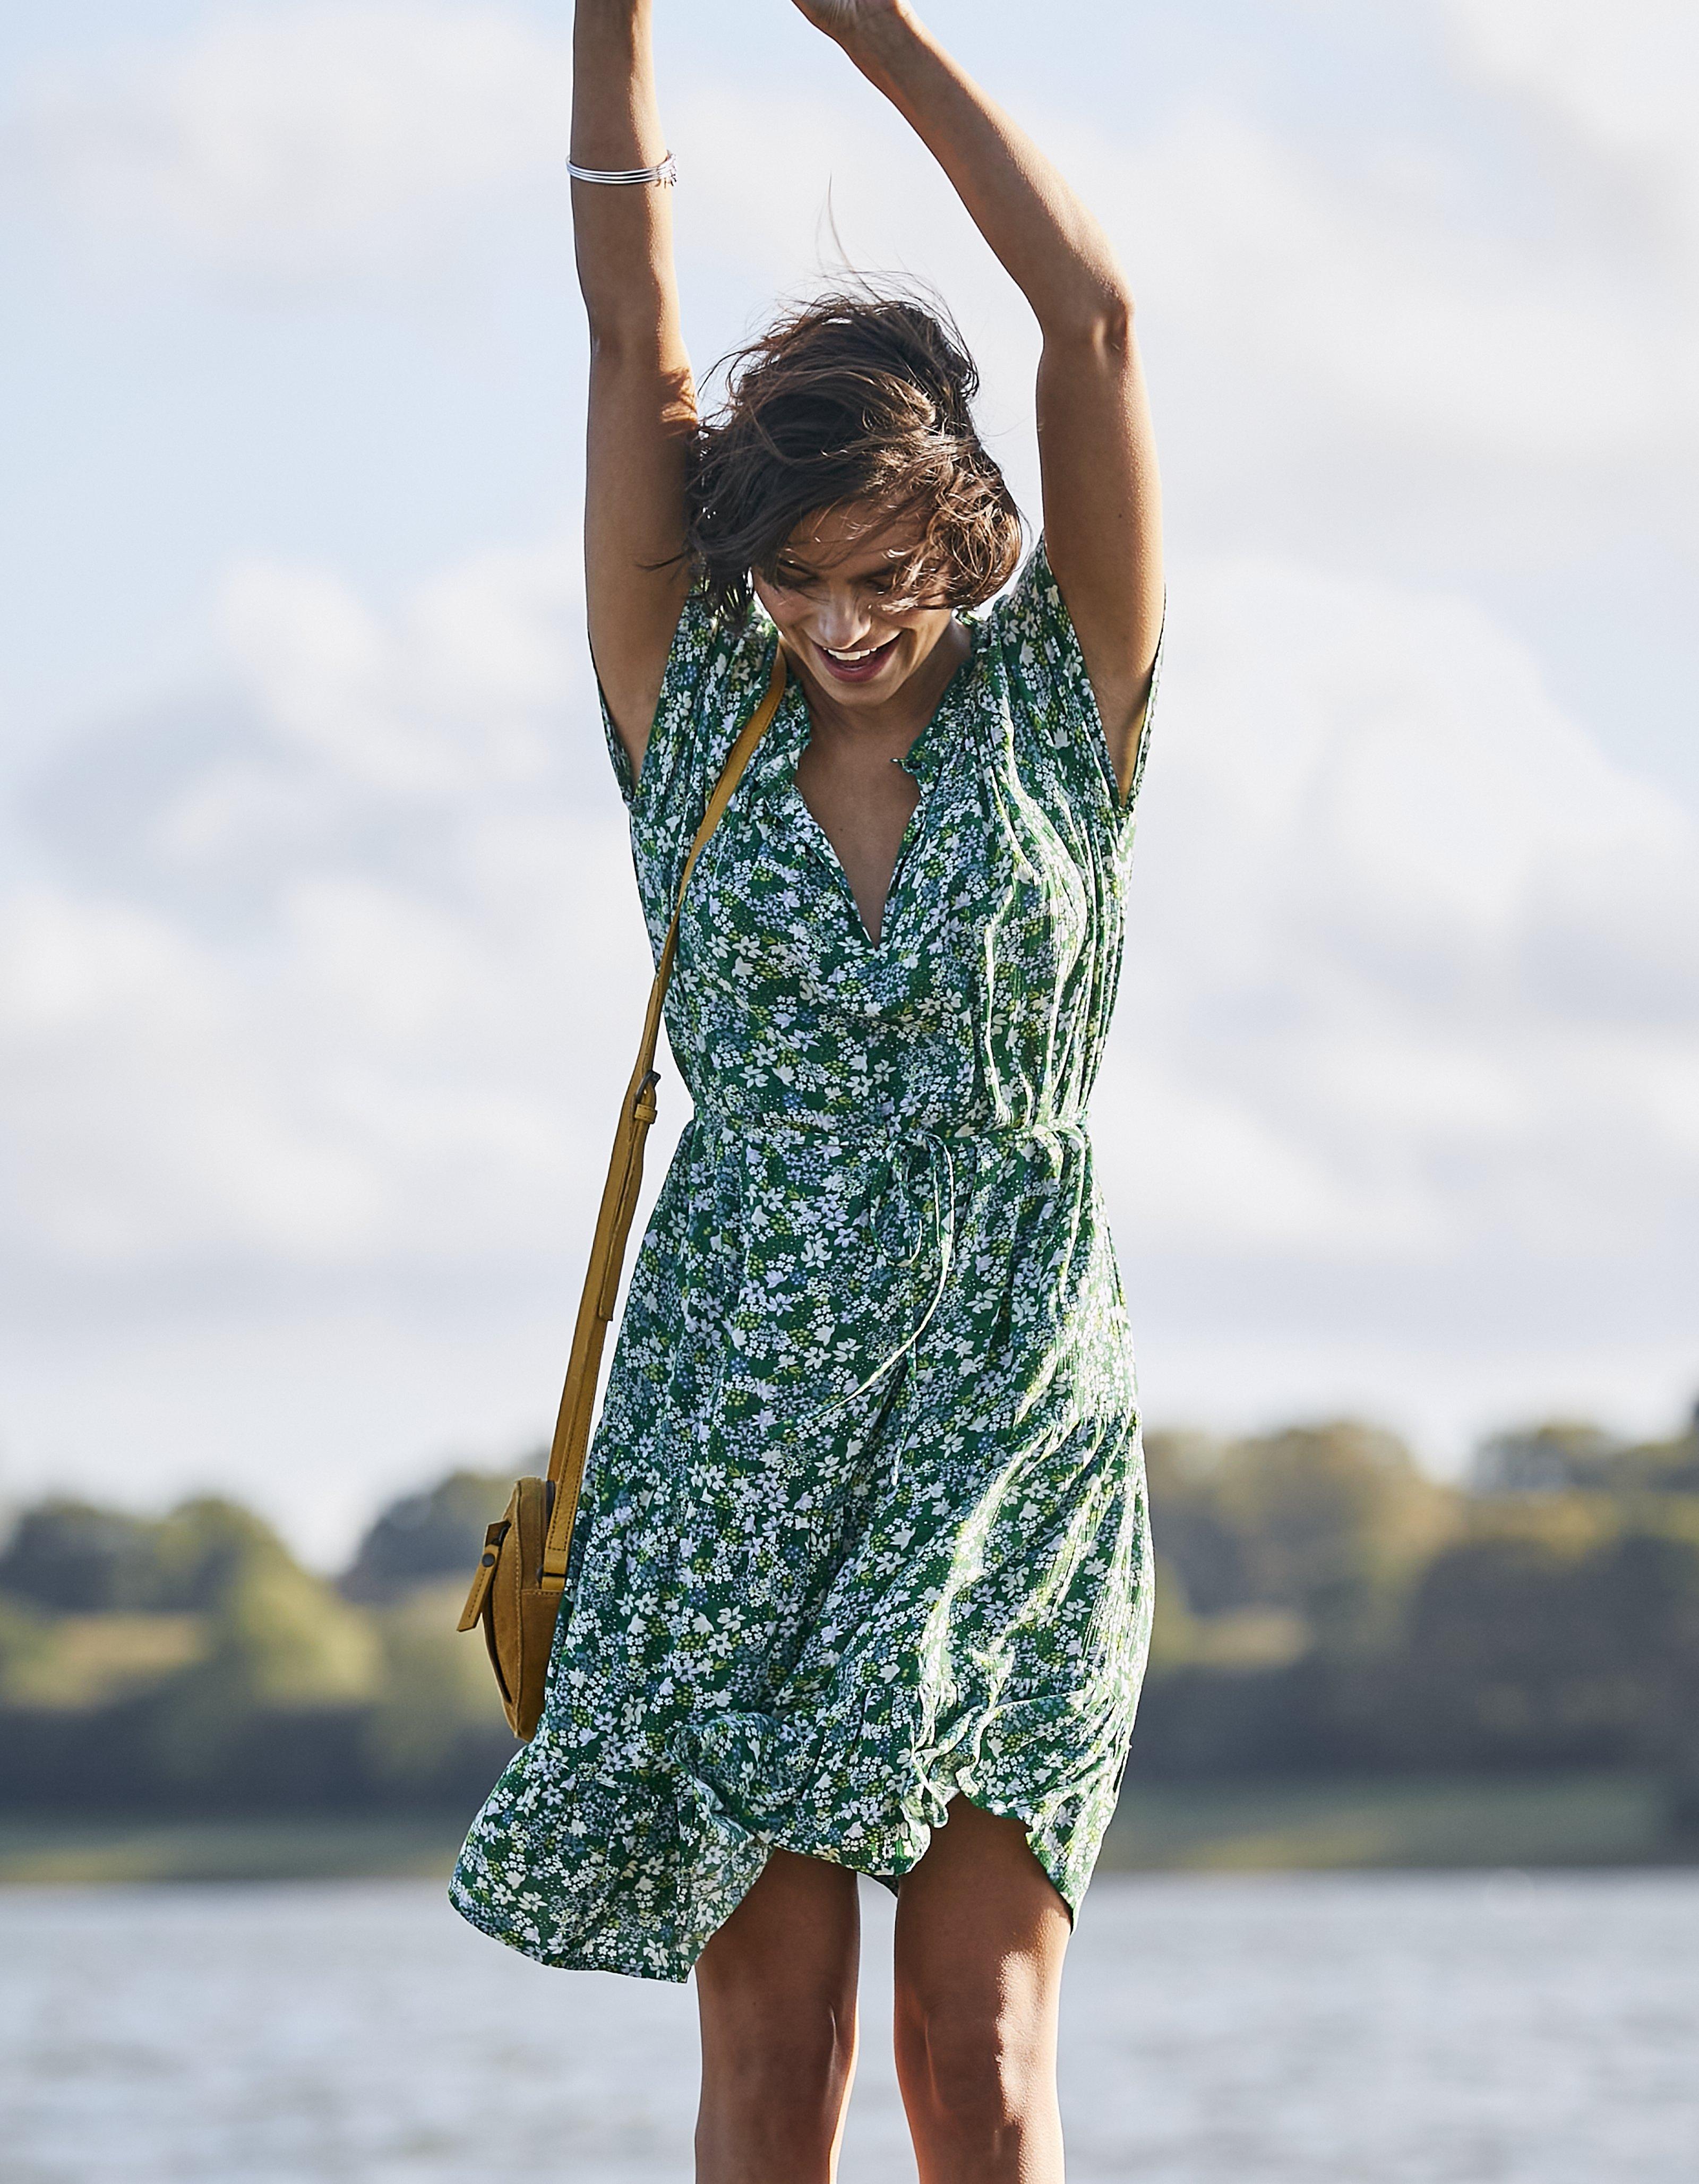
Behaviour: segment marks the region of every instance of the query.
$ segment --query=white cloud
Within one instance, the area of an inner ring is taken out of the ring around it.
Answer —
[[[520,176],[559,171],[571,92],[568,41],[500,8],[376,4],[303,7],[285,12],[216,15],[179,45],[40,77],[26,94],[14,138],[29,164],[94,229],[176,248],[209,269],[249,276],[387,270],[392,253],[435,254],[453,235],[455,219]]]
[[[576,784],[607,767],[577,632],[579,592],[569,556],[492,556],[431,582],[386,617],[321,571],[248,569],[227,588],[231,696],[225,733],[187,766],[148,773],[151,720],[121,794],[132,863],[114,872],[76,788],[92,770],[74,753],[60,766],[71,793],[46,799],[58,817],[60,880],[12,897],[0,917],[0,1039],[10,1064],[12,1121],[32,1150],[25,1209],[36,1254],[147,1268],[226,1258],[249,1263],[386,1263],[409,1253],[439,1259],[544,1243],[579,1173],[580,1132],[604,1125],[613,1095],[572,1063],[638,1020],[645,961],[615,797],[582,814]]]
[[[435,800],[475,786],[535,780],[550,770],[556,741],[552,722],[561,708],[586,694],[571,616],[577,582],[568,557],[494,554],[424,587],[387,625],[342,582],[323,571],[252,563],[233,571],[224,588],[224,619],[236,664],[271,728],[368,790]]]
[[[170,919],[131,904],[34,889],[7,902],[0,930],[0,1019],[8,1083],[5,1103],[9,1129],[31,1151],[19,1190],[26,1262],[166,1265],[198,1253],[244,1249],[292,1254],[328,1241],[346,1247],[370,1236],[376,1206],[370,1174],[335,1140],[304,1125],[298,1101],[279,1100],[253,1035],[262,997]]]
[[[1141,1251],[1182,1250],[1484,1269],[1488,1258],[1660,1253],[1674,1205],[1699,1215],[1699,1137],[1686,1097],[1699,1072],[1699,829],[1673,801],[1614,769],[1549,697],[1527,652],[1468,604],[1267,564],[1240,562],[1183,571],[1137,878],[1125,1017],[1117,1042],[1116,1163],[1134,1209]]]
[[[1100,146],[1088,182],[1094,202],[1150,207],[1126,244],[1144,263],[1154,316],[1175,315],[1185,337],[1274,380],[1257,413],[1287,406],[1300,428],[1321,423],[1328,435],[1395,432],[1408,443],[1514,460],[1557,460],[1566,466],[1618,454],[1644,438],[1663,398],[1656,359],[1635,320],[1585,308],[1559,265],[1529,264],[1524,243],[1480,223],[1458,223],[1456,206],[1429,187],[1430,176],[1391,164],[1377,175],[1331,170],[1313,153],[1228,109],[1196,109],[1133,159]]]
[[[1139,274],[1159,378],[1168,463],[1216,538],[1256,539],[1323,563],[1544,569],[1628,530],[1690,538],[1699,446],[1699,321],[1673,295],[1661,264],[1648,266],[1632,219],[1554,216],[1541,231],[1471,198],[1468,164],[1395,160],[1366,172],[1228,109],[1198,109],[1132,158],[1104,147],[1083,172],[1095,203],[1149,208],[1119,222],[1123,253]]]

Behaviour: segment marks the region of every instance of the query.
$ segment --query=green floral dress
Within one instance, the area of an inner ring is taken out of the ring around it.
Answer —
[[[905,762],[921,794],[899,857],[878,944],[869,941],[840,864],[794,783],[810,719],[794,681],[690,885],[667,1016],[671,1047],[695,1102],[639,1254],[583,1494],[543,1724],[502,1775],[461,1852],[451,1898],[467,1919],[543,1963],[681,1981],[779,1846],[894,1881],[918,1860],[955,1795],[1018,1819],[1071,1909],[1083,1897],[1125,1761],[1148,1642],[1151,1570],[1132,1348],[1084,1119],[1117,986],[1134,799],[1121,800],[1077,639],[1040,543],[1008,597],[968,622],[972,649]],[[693,600],[682,614],[638,783],[610,733],[652,942],[664,936],[686,851],[732,739],[765,690],[777,636],[762,618],[733,632]]]

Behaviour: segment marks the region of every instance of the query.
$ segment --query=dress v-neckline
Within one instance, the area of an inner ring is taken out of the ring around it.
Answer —
[[[869,930],[840,854],[798,786],[795,771],[814,732],[805,688],[794,677],[791,692],[801,719],[803,732],[789,764],[788,785],[790,800],[815,848],[849,904],[855,931],[869,955],[879,955],[886,945],[900,887],[919,835],[938,768],[932,754],[940,721],[965,683],[979,651],[978,624],[964,617],[961,624],[968,637],[968,649],[950,675],[934,707],[903,755],[890,760],[916,781],[919,794],[899,842],[880,909],[877,938]]]
[[[876,955],[883,950],[891,928],[893,911],[910,853],[919,831],[919,822],[928,798],[928,785],[920,783],[920,794],[900,838],[879,912],[879,931],[877,937],[870,931],[839,853],[792,777],[789,791],[812,843],[847,901],[855,929],[868,953]],[[905,761],[894,760],[891,763],[901,766]]]

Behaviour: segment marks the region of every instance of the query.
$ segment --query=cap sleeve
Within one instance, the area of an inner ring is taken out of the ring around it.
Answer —
[[[1071,803],[1100,815],[1118,838],[1128,838],[1144,772],[1161,666],[1160,642],[1140,732],[1133,783],[1122,799],[1100,711],[1073,623],[1049,562],[1045,541],[1039,538],[1013,587],[988,616],[1002,657],[1017,740],[1056,773]]]
[[[685,602],[671,645],[643,759],[635,777],[603,694],[601,710],[610,760],[627,810],[640,892],[652,935],[665,933],[685,860],[710,794],[739,729],[766,688],[777,637],[770,624],[756,615],[740,628],[712,611],[699,593]]]

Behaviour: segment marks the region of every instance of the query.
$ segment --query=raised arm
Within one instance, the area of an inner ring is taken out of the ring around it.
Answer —
[[[840,45],[863,75],[895,105],[940,164],[979,231],[1028,301],[1044,336],[1036,396],[1044,531],[1051,565],[1076,628],[1124,793],[1131,781],[1161,624],[1163,601],[1158,473],[1128,287],[1103,230],[1046,157],[949,57],[902,0],[794,0],[805,15]]]
[[[589,321],[590,348],[585,543],[589,638],[599,677],[634,771],[642,762],[667,656],[690,579],[678,555],[684,539],[684,448],[696,417],[694,382],[680,326],[668,187],[571,183],[577,270]],[[577,166],[617,171],[658,165],[667,153],[655,93],[650,28],[651,0],[576,0],[571,157]]]

